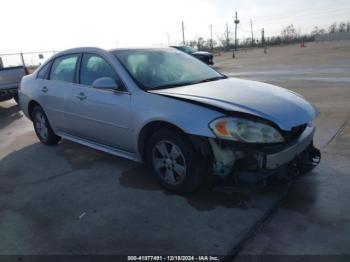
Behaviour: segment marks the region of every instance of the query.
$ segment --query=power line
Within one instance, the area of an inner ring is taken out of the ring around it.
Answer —
[[[350,9],[350,7],[344,7],[342,8],[336,8],[338,9],[320,11],[304,13],[292,14],[288,14],[288,16],[270,16],[267,18],[257,18],[253,20],[256,22],[273,21],[277,21],[289,19],[308,18],[315,16],[316,16],[319,18],[321,18],[321,16],[333,15],[335,13],[341,13],[345,12],[348,13]]]
[[[316,14],[319,12],[314,12],[313,14],[309,14],[309,13],[304,16],[303,14],[299,14],[281,18],[277,19],[272,17],[261,19],[254,19],[254,22],[258,22],[257,23],[266,27],[275,26],[284,22],[282,21],[286,21],[286,23],[290,21],[291,23],[300,20],[304,20],[306,19],[313,20],[316,18],[321,18],[322,16]],[[244,21],[240,23],[244,26],[239,26],[239,29],[246,33],[244,35],[251,34],[254,32],[251,27],[252,27],[251,21],[243,20]],[[322,11],[323,15],[323,17],[328,16],[330,16],[335,17],[332,13],[336,12],[340,13],[345,12],[349,12],[346,10],[337,8],[335,9]],[[267,22],[262,22],[265,21]]]
[[[36,51],[32,52],[26,52],[12,53],[8,53],[0,54],[1,56],[5,56],[18,55],[22,53],[23,55],[36,54],[52,53],[55,53],[55,51]]]

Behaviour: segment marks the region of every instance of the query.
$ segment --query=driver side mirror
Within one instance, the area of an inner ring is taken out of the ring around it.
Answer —
[[[109,77],[102,77],[97,79],[92,83],[92,87],[97,89],[108,90],[118,90],[120,87],[116,82],[115,80]]]

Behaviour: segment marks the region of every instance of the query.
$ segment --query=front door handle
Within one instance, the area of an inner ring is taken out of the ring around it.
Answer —
[[[81,100],[85,100],[87,98],[85,94],[82,92],[74,96],[77,98]]]
[[[40,88],[41,91],[45,93],[48,92],[48,88],[45,86],[44,86]]]

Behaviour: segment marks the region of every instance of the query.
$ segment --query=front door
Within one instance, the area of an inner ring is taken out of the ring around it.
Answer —
[[[132,136],[130,130],[130,110],[131,96],[128,92],[112,90],[102,90],[93,88],[92,83],[97,79],[101,77],[112,77],[117,83],[121,83],[116,73],[113,68],[105,59],[98,55],[88,53],[83,55],[80,68],[79,84],[76,84],[72,90],[72,94],[67,103],[67,111],[69,112],[66,117],[65,121],[69,129],[70,134],[78,137],[105,145],[121,149],[128,151],[132,151],[131,140]]]

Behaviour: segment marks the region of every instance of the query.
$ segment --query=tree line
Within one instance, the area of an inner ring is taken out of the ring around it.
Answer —
[[[346,32],[350,32],[350,22],[335,22],[328,27],[328,29],[320,28],[316,25],[314,28],[309,34],[302,34],[298,33],[294,25],[292,23],[284,28],[279,35],[270,37],[265,37],[263,40],[261,36],[254,39],[250,38],[242,39],[238,39],[238,48],[244,48],[261,46],[264,44],[270,46],[288,44],[292,44],[304,42],[311,42],[315,40],[315,36],[324,34],[329,33]],[[232,36],[232,32],[228,29],[227,25],[225,32],[218,36],[216,40],[199,36],[195,39],[190,40],[185,43],[188,45],[196,48],[199,50],[207,50],[220,49],[229,50],[234,48],[234,40]]]

